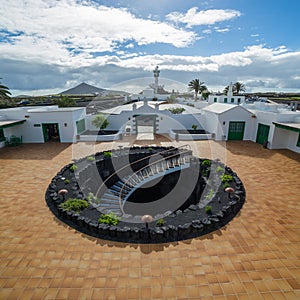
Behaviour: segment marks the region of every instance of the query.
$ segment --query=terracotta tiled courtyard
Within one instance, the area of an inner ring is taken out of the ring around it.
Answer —
[[[45,204],[44,195],[51,178],[66,164],[74,158],[95,150],[108,149],[116,145],[112,143],[99,143],[95,147],[84,144],[76,145],[54,143],[46,144],[24,144],[20,146],[0,149],[0,240],[1,246],[0,299],[202,299],[300,299],[300,155],[287,150],[268,150],[257,144],[250,142],[231,142],[224,145],[206,141],[195,143],[199,156],[209,157],[211,152],[221,153],[229,166],[236,171],[244,183],[247,194],[246,202],[238,216],[220,230],[211,234],[190,240],[158,245],[136,245],[110,242],[86,236],[63,224],[56,219]],[[169,144],[167,140],[159,139],[150,143]],[[130,145],[130,140],[123,140],[120,145]]]

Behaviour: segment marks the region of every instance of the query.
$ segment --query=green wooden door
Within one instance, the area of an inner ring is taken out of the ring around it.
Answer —
[[[262,145],[267,141],[268,141],[268,137],[270,128],[270,126],[262,124],[259,123],[258,126],[256,141],[258,143]]]
[[[44,142],[48,142],[49,141],[49,137],[48,133],[47,124],[42,124],[42,128],[44,140]]]
[[[231,121],[230,123],[229,121],[228,139],[229,140],[243,140],[245,126],[245,122],[235,122]]]

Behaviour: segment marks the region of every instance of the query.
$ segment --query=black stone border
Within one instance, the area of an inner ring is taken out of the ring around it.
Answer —
[[[236,216],[244,204],[246,196],[246,192],[242,182],[234,171],[230,167],[225,166],[226,173],[233,176],[235,187],[235,191],[230,201],[217,212],[199,220],[199,211],[205,209],[195,205],[190,205],[186,210],[182,211],[178,210],[166,218],[177,218],[178,221],[182,220],[182,224],[176,226],[172,225],[160,226],[151,226],[147,229],[133,223],[129,226],[116,226],[104,224],[100,224],[96,221],[80,214],[66,211],[59,206],[63,201],[57,190],[56,184],[57,180],[61,179],[62,174],[74,164],[72,162],[61,169],[53,179],[47,189],[45,197],[47,205],[54,215],[60,220],[78,231],[93,237],[118,242],[141,244],[152,244],[173,242],[202,236],[222,228]],[[78,198],[84,199],[83,193],[80,190],[77,182],[73,179],[72,188]],[[105,159],[103,153],[108,151],[96,153],[95,157],[99,156]],[[148,147],[134,147],[142,149],[140,151],[146,151]],[[86,157],[75,161],[75,163],[86,160]],[[109,150],[113,152],[119,150]],[[212,198],[210,202],[216,199]],[[186,222],[187,218],[190,221]]]

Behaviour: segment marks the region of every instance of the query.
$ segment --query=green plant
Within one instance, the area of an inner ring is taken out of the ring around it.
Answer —
[[[80,213],[81,211],[89,206],[88,202],[85,200],[74,198],[69,198],[69,199],[59,205],[62,208],[67,211],[73,211],[77,213]]]
[[[173,114],[180,114],[184,111],[186,110],[182,107],[178,107],[176,108],[169,108],[168,110]]]
[[[205,211],[207,214],[211,214],[212,212],[212,206],[208,205],[206,206],[205,207]]]
[[[228,182],[224,182],[226,183],[223,183],[223,189],[227,189],[225,188],[230,187],[230,184]]]
[[[156,223],[157,226],[163,226],[165,224],[165,220],[161,218],[162,219],[158,219]]]
[[[89,192],[86,198],[89,203],[94,203],[99,204],[101,200],[102,199],[97,198],[92,192]]]
[[[106,128],[109,124],[109,123],[105,116],[100,114],[99,114],[92,120],[92,124],[96,127],[101,129],[102,130]]]
[[[222,183],[227,183],[233,181],[233,176],[232,175],[224,174],[222,176],[221,174],[221,179]]]
[[[72,107],[76,106],[76,101],[72,98],[69,97],[65,95],[60,95],[60,97],[59,98],[55,100],[55,102],[58,106],[58,107],[62,108],[60,107]]]
[[[194,124],[191,126],[193,130],[196,130],[198,126],[195,124]]]
[[[65,184],[69,184],[70,183],[70,179],[65,179],[64,182]]]
[[[70,168],[71,171],[76,171],[78,168],[76,164],[73,164]]]
[[[90,161],[94,161],[95,160],[94,156],[90,156],[86,158],[88,159],[86,160]]]
[[[150,146],[148,149],[149,152],[152,152],[153,150],[152,146],[151,148]]]
[[[191,103],[187,103],[186,105],[192,107],[196,106],[195,105]]]
[[[117,225],[119,221],[119,218],[112,212],[108,214],[102,214],[98,221],[99,223],[104,224],[113,225]]]
[[[107,151],[103,153],[104,155],[104,157],[108,158],[112,157],[112,152],[108,151]]]
[[[211,199],[212,198],[214,194],[214,190],[212,189],[209,190],[209,191],[205,196],[206,199]]]
[[[211,165],[211,161],[208,159],[204,159],[206,160],[203,160],[201,164],[202,166],[206,166],[207,167]]]
[[[216,172],[219,173],[224,173],[224,168],[220,166],[219,165],[216,169]]]

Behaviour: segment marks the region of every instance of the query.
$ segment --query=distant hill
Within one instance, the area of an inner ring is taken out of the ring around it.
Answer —
[[[82,83],[77,86],[68,90],[62,92],[59,94],[66,95],[84,95],[97,94],[101,94],[107,90],[101,88],[95,87],[91,85],[84,83]]]
[[[59,94],[64,95],[96,95],[94,96],[100,95],[104,96],[109,95],[129,95],[129,93],[123,91],[111,90],[95,87],[86,83],[82,83],[77,86],[68,90],[64,91]]]

